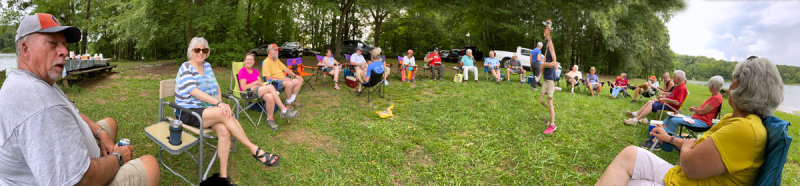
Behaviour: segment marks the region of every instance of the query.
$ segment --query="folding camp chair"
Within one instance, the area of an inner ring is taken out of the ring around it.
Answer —
[[[287,66],[296,74],[301,77],[303,77],[301,79],[303,82],[303,87],[307,86],[311,88],[312,90],[316,90],[315,89],[312,84],[311,86],[310,80],[311,80],[315,78],[317,74],[315,73],[309,73],[305,71],[305,68],[316,68],[303,65],[302,62],[302,58],[290,58],[292,59],[287,59]],[[306,81],[306,77],[308,77],[309,81]]]
[[[397,56],[398,61],[399,65],[398,68],[398,73],[399,73],[401,77],[401,81],[405,82],[407,78],[406,72],[407,70],[404,64],[403,60],[403,56]]]
[[[520,73],[515,73],[511,72],[509,75],[518,75],[520,78],[520,82],[522,82],[526,79],[522,74],[520,70]],[[510,66],[509,63],[506,63],[505,66],[506,70],[508,71]],[[511,77],[510,76],[508,77],[507,77],[510,81]]]
[[[317,81],[322,82],[325,78],[325,76],[331,77],[330,78],[332,81],[334,76],[333,77],[332,71],[329,73],[322,72],[321,70],[323,66],[323,62],[324,56],[317,55],[316,57],[317,57],[318,64],[316,68],[311,68],[313,69],[317,72],[314,72],[317,74],[316,79]],[[344,64],[339,64],[342,65]],[[345,69],[340,69],[343,70]]]
[[[232,73],[230,87],[228,93],[232,97],[228,99],[234,102],[232,108],[236,116],[240,116],[242,112],[255,127],[259,126],[262,118],[265,114],[268,114],[265,108],[264,100],[260,98],[256,98],[249,100],[244,99],[241,94],[245,94],[248,92],[240,90],[240,86],[238,76],[240,68],[244,68],[244,62],[231,62]],[[248,109],[253,110],[259,112],[258,120],[254,121],[252,117],[246,112]],[[276,104],[274,111],[276,112],[279,110]]]
[[[203,127],[202,117],[197,113],[189,109],[179,106],[174,103],[166,102],[162,99],[169,97],[174,96],[175,79],[168,79],[160,81],[159,96],[159,115],[157,123],[149,126],[144,129],[146,136],[156,143],[159,147],[158,159],[161,165],[172,173],[191,185],[198,184],[207,176],[217,156],[217,147],[207,141],[207,139],[217,140],[216,136],[209,135],[212,129],[204,129],[201,134],[199,129],[185,124],[183,126],[184,130],[181,135],[181,144],[176,146],[169,143],[169,122],[171,119],[164,116],[164,107],[167,106],[177,109],[176,111],[189,112],[200,121],[200,127]],[[197,172],[198,180],[195,182],[190,181],[181,174],[176,172],[163,161],[162,155],[164,150],[173,155],[178,155],[184,153],[188,155],[198,165]],[[208,164],[207,168],[203,172],[203,145],[198,145],[197,157],[187,150],[198,144],[203,144],[211,146],[214,150],[214,154]],[[233,152],[236,148],[236,139],[232,139],[234,145]],[[186,130],[190,131],[197,136],[187,133]]]
[[[370,78],[368,82],[362,83],[362,86],[364,86],[364,90],[362,90],[363,92],[359,95],[363,95],[366,94],[367,100],[367,102],[370,102],[372,96],[379,96],[384,99],[385,95],[383,88],[384,84],[382,83],[383,81],[383,73],[372,73]]]
[[[788,126],[792,124],[774,116],[769,116],[762,121],[767,133],[767,142],[765,150],[764,162],[759,169],[759,173],[755,185],[781,185],[782,170],[783,170],[791,143],[792,139],[788,134]]]
[[[712,124],[710,126],[706,127],[697,127],[685,125],[681,124],[682,125],[678,125],[678,136],[684,137],[683,136],[683,128],[687,129],[687,136],[693,138],[698,138],[697,134],[702,133],[709,130],[714,125],[718,123],[723,103],[718,106],[715,109],[717,112],[715,116],[715,119],[712,120]]]

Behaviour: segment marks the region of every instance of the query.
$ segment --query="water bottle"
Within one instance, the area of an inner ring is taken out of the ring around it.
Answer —
[[[170,133],[169,138],[169,143],[172,145],[177,146],[181,144],[182,143],[181,139],[182,131],[182,125],[183,123],[179,120],[175,119],[170,121],[169,128]]]

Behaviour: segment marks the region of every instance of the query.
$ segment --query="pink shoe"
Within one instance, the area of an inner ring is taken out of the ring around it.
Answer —
[[[549,127],[545,130],[544,131],[545,134],[551,134],[556,130],[557,126],[555,125],[549,125]]]

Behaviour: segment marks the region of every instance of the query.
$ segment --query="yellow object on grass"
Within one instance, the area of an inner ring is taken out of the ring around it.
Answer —
[[[392,117],[394,116],[391,109],[393,109],[394,105],[392,103],[386,110],[382,111],[376,111],[376,115],[377,113],[381,119]]]

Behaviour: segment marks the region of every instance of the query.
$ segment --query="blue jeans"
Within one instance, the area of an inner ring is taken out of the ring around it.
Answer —
[[[668,133],[676,134],[675,133],[675,131],[677,131],[679,125],[683,125],[701,128],[705,128],[709,126],[703,121],[698,119],[693,118],[694,122],[694,124],[690,124],[682,119],[684,118],[682,117],[674,117],[667,115],[667,116],[664,121],[665,129]]]
[[[617,97],[617,94],[624,89],[622,88],[613,88],[611,95],[614,97]]]

